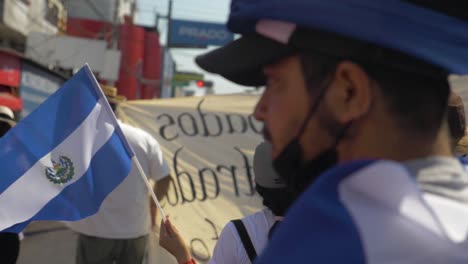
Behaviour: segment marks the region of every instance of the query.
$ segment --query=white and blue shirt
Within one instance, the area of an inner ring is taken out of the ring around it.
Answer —
[[[404,165],[389,161],[358,161],[340,165],[330,170],[320,177],[298,200],[290,210],[260,258],[258,263],[382,263],[468,263],[468,245],[467,241],[468,227],[468,176],[462,164],[456,159],[435,157],[408,163]]]

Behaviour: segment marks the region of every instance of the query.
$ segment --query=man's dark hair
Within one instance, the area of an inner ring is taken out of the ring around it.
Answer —
[[[431,78],[431,76],[427,76],[404,72],[404,71],[387,67],[379,63],[361,63],[358,61],[353,61],[363,68],[374,81],[378,84],[387,103],[388,110],[393,113],[397,121],[404,128],[409,132],[422,133],[422,135],[433,135],[437,132],[441,125],[447,109],[447,104],[449,93],[449,84],[447,78]],[[325,89],[326,81],[335,71],[336,67],[340,60],[346,60],[325,55],[321,55],[310,53],[302,53],[300,56],[306,84],[309,90],[314,93],[321,89]]]
[[[257,184],[255,187],[258,194],[262,197],[263,201],[263,205],[271,210],[275,216],[284,216],[286,212],[293,203],[297,197],[287,188],[265,188]]]
[[[328,85],[327,81],[335,71],[336,67],[340,61],[348,60],[356,63],[362,67],[375,82],[379,85],[384,96],[389,110],[404,129],[419,135],[434,136],[440,127],[447,111],[447,105],[450,88],[447,74],[436,75],[428,74],[422,70],[420,74],[393,66],[386,65],[384,60],[364,60],[335,57],[327,54],[310,51],[300,52],[300,56],[306,84],[312,95]],[[468,13],[455,1],[425,0],[405,0],[420,7],[433,10],[460,20],[468,21]],[[410,57],[397,51],[383,48],[362,41],[363,50],[378,50],[390,57]],[[399,65],[405,67],[413,62],[417,61],[418,65],[429,65],[412,57],[406,66],[404,58]],[[346,48],[346,41],[340,41],[340,45]],[[362,56],[368,58],[373,56]]]
[[[387,69],[384,67],[369,65],[363,65],[363,67],[368,73],[379,85],[387,103],[389,109],[395,116],[401,126],[415,132],[418,135],[427,135],[434,136],[440,128],[445,117],[450,89],[449,83],[447,77],[443,78],[433,78],[429,76],[420,75],[397,70]]]

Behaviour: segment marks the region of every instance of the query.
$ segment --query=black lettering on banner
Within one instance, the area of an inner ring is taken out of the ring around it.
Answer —
[[[252,131],[258,134],[261,134],[262,132],[263,127],[262,123],[255,120],[254,119],[253,115],[249,115],[248,117],[250,128],[251,126]],[[259,127],[258,129],[255,124],[256,123],[261,125],[260,129]]]
[[[176,123],[171,115],[167,114],[162,114],[155,118],[159,121],[162,119],[160,118],[166,117],[169,122],[168,124],[165,124],[160,127],[159,132],[159,133],[163,139],[164,138],[167,141],[171,141],[177,139],[179,135],[178,133],[175,133],[175,135],[171,137],[169,137],[166,133],[166,129],[176,124]]]
[[[210,168],[202,168],[199,172],[200,183],[202,188],[202,198],[198,199],[201,201],[205,201],[208,197],[208,199],[214,199],[218,197],[220,192],[219,180],[218,179],[216,172],[214,171]],[[212,177],[214,182],[214,186],[215,190],[214,191],[214,195],[211,197],[209,197],[206,188],[205,174],[206,172],[210,173]]]
[[[192,137],[198,135],[199,131],[198,130],[198,126],[196,121],[194,117],[189,113],[182,113],[182,114],[178,116],[178,123],[180,128],[185,135],[188,136]],[[185,124],[189,123],[188,122],[184,122],[183,118],[186,117],[191,121],[192,131],[191,133],[186,129]]]
[[[217,241],[219,238],[219,236],[215,225],[214,222],[213,223],[210,219],[206,218],[205,217],[205,221],[209,223],[213,229],[215,237],[211,238],[215,241]]]
[[[218,132],[216,133],[211,133],[211,132],[208,128],[206,118],[208,115],[207,113],[203,113],[201,109],[201,106],[204,101],[204,99],[203,99],[198,103],[197,108],[197,110],[198,112],[203,126],[204,132],[203,136],[206,137],[217,137],[221,135],[223,131],[223,125],[221,119],[217,114],[213,114],[218,124]]]
[[[208,247],[204,241],[198,238],[193,238],[190,243],[191,253],[193,257],[200,261],[206,261],[210,260],[211,256],[210,251],[208,248]],[[201,252],[202,249],[205,252]]]
[[[191,240],[190,245],[192,256],[198,260],[203,261],[208,261],[211,257],[210,251],[209,250],[206,244],[202,239],[198,238],[195,238]],[[219,237],[215,224],[210,219],[206,218],[204,220],[212,227],[214,232],[214,236],[212,240],[216,241],[220,238]],[[201,252],[201,250],[205,251]],[[200,252],[202,253],[201,255]]]
[[[191,176],[188,172],[184,171],[180,171],[178,170],[177,159],[180,152],[183,148],[183,146],[176,151],[174,155],[173,160],[174,171],[175,171],[179,189],[182,199],[182,205],[186,202],[191,202],[195,201],[196,197],[196,192],[193,180]],[[190,199],[187,199],[184,193],[184,190],[182,186],[182,182],[181,178],[185,175],[190,185],[192,196]]]
[[[236,171],[236,167],[234,166],[228,167],[224,165],[218,165],[216,169],[219,172],[223,171],[221,170],[226,170],[231,173],[233,181],[233,185],[235,194],[237,196],[239,196],[239,189],[237,181]]]
[[[171,176],[170,181],[170,187],[168,188],[171,189],[171,186],[174,191],[175,201],[172,201],[171,193],[173,193],[169,190],[167,196],[167,199],[168,203],[172,206],[176,206],[177,205],[179,201],[179,197],[177,189],[176,184],[173,178]]]
[[[250,193],[243,193],[249,196],[253,196],[255,193],[255,191],[253,181],[253,177],[251,172],[253,168],[250,164],[248,157],[237,147],[234,147],[235,150],[239,152],[242,156],[244,161],[244,167],[246,171],[247,180],[249,184],[250,189]]]
[[[229,131],[227,131],[231,134],[238,132],[242,134],[246,133],[248,127],[247,126],[247,122],[243,116],[239,114],[226,114],[226,119],[229,127]],[[233,123],[233,117],[237,117],[240,121],[242,125],[242,127],[240,131],[237,131],[234,126]]]

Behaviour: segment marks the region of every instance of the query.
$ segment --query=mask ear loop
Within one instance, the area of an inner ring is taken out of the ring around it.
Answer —
[[[319,91],[319,93],[314,103],[310,109],[309,110],[304,121],[299,130],[296,136],[296,138],[300,138],[303,134],[304,133],[307,126],[308,122],[313,115],[313,114],[317,112],[318,108],[321,104],[322,100],[325,96],[332,81],[332,77],[329,77]],[[344,125],[337,135],[334,142],[332,146],[332,148],[336,148],[339,142],[343,139],[346,134],[346,133],[351,126],[353,122],[351,121]]]
[[[322,101],[322,100],[325,96],[329,86],[332,82],[332,78],[330,77],[329,77],[319,91],[319,93],[314,103],[309,110],[301,126],[296,135],[296,138],[300,138],[303,134],[304,133],[310,119],[317,111]]]

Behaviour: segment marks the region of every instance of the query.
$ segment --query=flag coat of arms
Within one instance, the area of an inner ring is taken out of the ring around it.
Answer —
[[[33,220],[58,220],[73,221],[82,219],[96,213],[106,196],[125,179],[129,173],[134,153],[124,136],[108,103],[89,67],[85,66],[37,109],[8,132],[0,141],[0,231],[20,232]]]

